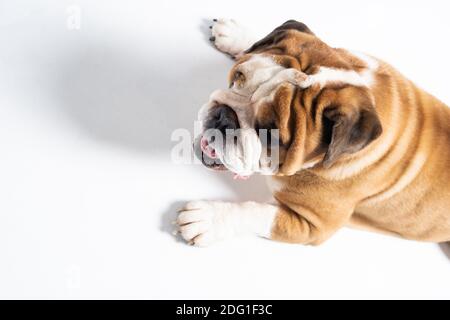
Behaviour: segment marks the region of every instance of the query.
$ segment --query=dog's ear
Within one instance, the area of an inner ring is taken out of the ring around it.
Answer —
[[[330,168],[339,158],[345,154],[350,154],[355,153],[363,149],[382,134],[382,126],[378,116],[374,107],[371,104],[354,107],[338,106],[331,106],[326,108],[323,113],[324,121],[324,126],[328,126],[328,131],[331,135],[327,151],[323,160],[323,167]]]
[[[275,29],[268,35],[262,39],[253,44],[250,48],[245,51],[245,53],[251,53],[258,50],[264,49],[270,46],[275,45],[280,41],[284,39],[286,34],[286,31],[293,30],[299,31],[311,35],[315,34],[303,23],[299,22],[295,20],[288,20],[280,26]]]
[[[295,30],[306,33],[313,35],[315,34],[309,29],[307,25],[301,22],[299,22],[295,20],[288,20],[276,29],[275,30],[279,29],[286,30]]]

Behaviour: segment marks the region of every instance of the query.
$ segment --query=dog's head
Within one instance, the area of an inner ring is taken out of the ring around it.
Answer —
[[[198,114],[203,126],[203,134],[196,139],[196,153],[206,166],[216,169],[228,169],[240,175],[249,175],[256,172],[291,175],[304,168],[315,166],[329,168],[364,149],[383,132],[375,106],[375,101],[371,88],[376,80],[377,60],[328,46],[312,33],[304,24],[292,20],[283,24],[263,39],[257,42],[238,59],[229,74],[229,89],[215,91]]]

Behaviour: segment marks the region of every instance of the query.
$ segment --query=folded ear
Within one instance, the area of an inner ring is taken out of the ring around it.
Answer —
[[[269,46],[277,44],[279,41],[283,40],[286,34],[286,31],[292,30],[296,30],[310,35],[315,35],[304,23],[299,22],[295,20],[288,20],[280,26],[275,29],[268,35],[254,44],[250,48],[245,51],[245,53],[251,53],[257,50],[263,49]]]
[[[331,167],[342,155],[356,153],[364,148],[381,135],[382,131],[382,127],[374,106],[367,106],[355,108],[348,108],[336,106],[325,108],[323,115],[325,120],[331,128],[331,140],[323,161],[323,166],[327,168]]]

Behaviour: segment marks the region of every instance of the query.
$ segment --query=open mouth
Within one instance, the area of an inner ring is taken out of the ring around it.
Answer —
[[[217,159],[217,155],[215,150],[210,144],[207,138],[203,136],[202,136],[200,140],[200,147],[203,153],[204,154],[205,154],[211,159]]]
[[[196,157],[202,161],[202,162],[207,168],[219,171],[224,171],[228,170],[224,164],[221,161],[218,156],[216,151],[207,138],[202,135],[197,138],[194,144],[194,149]],[[250,177],[248,176],[235,173],[233,177],[236,180],[246,180]]]
[[[198,159],[202,161],[202,162],[206,167],[214,170],[223,171],[227,170],[227,169],[218,157],[216,150],[213,148],[207,138],[202,135],[195,140],[194,144],[194,148],[195,154]]]

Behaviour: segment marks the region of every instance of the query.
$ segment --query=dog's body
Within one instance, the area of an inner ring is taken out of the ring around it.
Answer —
[[[240,233],[251,233],[281,241],[308,244],[320,244],[343,226],[348,225],[396,235],[410,239],[437,242],[450,241],[450,110],[443,103],[417,87],[387,64],[374,58],[340,49],[330,48],[316,37],[305,25],[294,21],[289,21],[276,29],[268,36],[249,47],[251,43],[232,20],[219,20],[213,27],[213,40],[219,49],[239,58],[230,75],[230,89],[214,94],[202,113],[201,120],[206,122],[208,116],[215,107],[224,105],[236,111],[240,126],[280,129],[281,163],[278,173],[268,178],[277,204],[260,204],[249,202],[240,204],[205,201],[188,203],[177,218],[181,233],[186,240],[198,245],[207,245],[215,241]],[[249,102],[237,102],[235,96],[250,96]]]

